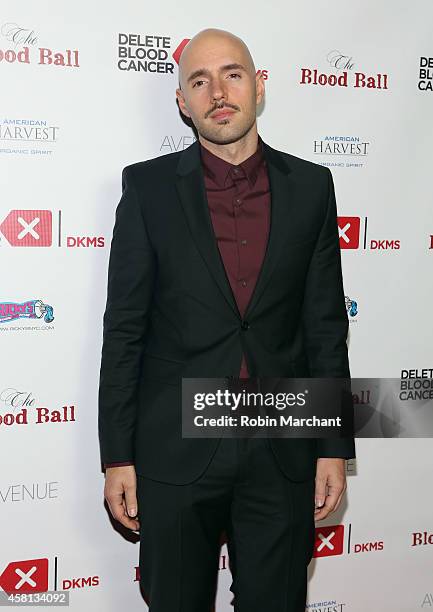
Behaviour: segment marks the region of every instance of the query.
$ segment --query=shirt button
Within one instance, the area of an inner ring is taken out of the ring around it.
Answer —
[[[247,286],[247,282],[246,280],[242,280],[240,281],[242,286],[245,287]]]
[[[240,205],[242,202],[242,200],[240,198],[236,198],[238,199],[235,199],[235,203],[236,205]]]
[[[241,240],[241,245],[244,246],[247,244],[247,240],[246,239],[242,239],[244,240]]]
[[[237,175],[237,173],[238,175],[240,171],[239,170],[239,169],[236,167],[233,168],[233,173]]]
[[[241,329],[243,330],[247,330],[249,327],[249,323],[246,321],[242,321],[241,325]]]

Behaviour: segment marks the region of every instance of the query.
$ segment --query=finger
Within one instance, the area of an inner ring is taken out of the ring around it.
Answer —
[[[322,507],[316,509],[314,513],[314,521],[318,521],[322,520],[327,517],[330,511],[329,507],[327,504],[326,499],[325,502]]]
[[[329,490],[328,489],[328,493],[325,499],[325,501],[322,507],[316,509],[315,515],[316,519],[319,517],[326,516],[332,511],[338,498],[339,494],[337,495],[335,491]]]
[[[335,504],[333,510],[335,510],[340,502],[346,488],[346,482],[345,478],[341,478],[331,484],[328,485],[328,493],[335,498]]]
[[[321,478],[323,477],[316,476],[315,483],[315,503],[316,509],[322,507],[325,502],[326,496],[326,478]]]
[[[111,493],[106,496],[107,501],[113,518],[119,522],[124,526],[130,529],[135,530],[139,530],[139,524],[138,520],[133,519],[129,517],[126,511],[125,504],[122,493]]]
[[[334,486],[329,488],[328,493],[326,497],[324,505],[320,508],[316,509],[315,514],[315,520],[321,520],[330,514],[335,508],[337,503],[340,498],[343,490],[339,487],[338,488]]]
[[[140,527],[139,520],[136,518],[131,518],[128,514],[126,507],[126,503],[124,501],[123,511],[124,509],[123,517],[121,521],[120,522],[126,527],[134,531],[139,531]]]
[[[132,517],[128,514],[127,505],[124,496],[122,501],[123,509],[123,513],[124,520],[127,519],[133,519],[135,525],[134,527],[130,526],[131,524],[130,522],[127,526],[126,523],[121,523],[123,524],[129,528],[135,530],[139,530],[140,527],[138,518],[136,517]]]
[[[125,490],[125,496],[126,512],[128,516],[132,518],[137,516],[138,512],[138,507],[136,493],[136,486],[128,486]]]
[[[121,508],[121,512],[115,517],[117,521],[127,528],[136,531],[138,531],[140,527],[138,519],[136,519],[129,517],[127,512],[126,505],[125,501],[123,500]]]

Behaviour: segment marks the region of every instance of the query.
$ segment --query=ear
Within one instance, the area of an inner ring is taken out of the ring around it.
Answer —
[[[189,113],[186,105],[184,96],[183,92],[180,88],[176,88],[176,95],[179,107],[181,111],[185,116],[189,118],[191,117],[190,113]]]
[[[261,71],[259,71],[256,75],[256,104],[260,104],[260,103],[263,99],[265,92],[265,88],[263,75]]]

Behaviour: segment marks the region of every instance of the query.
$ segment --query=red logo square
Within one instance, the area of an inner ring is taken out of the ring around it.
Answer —
[[[338,217],[338,228],[340,248],[343,249],[355,249],[359,248],[360,230],[360,217],[348,217]]]
[[[335,525],[316,528],[316,534],[313,557],[319,557],[339,555],[343,554],[344,532],[344,525]]]

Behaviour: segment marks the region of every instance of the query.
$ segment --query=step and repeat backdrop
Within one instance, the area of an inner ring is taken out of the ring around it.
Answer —
[[[433,358],[432,303],[433,221],[432,173],[433,111],[433,5],[429,0],[408,2],[281,1],[236,3],[223,0],[215,6],[196,1],[158,3],[134,1],[57,3],[24,1],[4,4],[0,16],[0,342],[2,361],[0,384],[0,589],[14,593],[68,591],[71,610],[112,612],[147,609],[139,589],[138,536],[120,530],[111,519],[103,498],[104,476],[100,469],[97,430],[97,395],[108,258],[115,211],[121,192],[121,170],[127,164],[184,149],[194,141],[194,134],[183,122],[175,101],[179,56],[188,39],[206,26],[228,29],[245,40],[266,83],[266,98],[258,120],[260,134],[271,146],[331,168],[336,189],[345,290],[350,327],[349,346],[353,377],[424,378],[424,387],[432,389]],[[425,439],[357,439],[357,459],[347,462],[348,490],[340,509],[317,527],[315,554],[309,568],[308,610],[316,612],[408,612],[433,609],[433,440]],[[216,612],[233,610],[227,549],[222,543]]]

